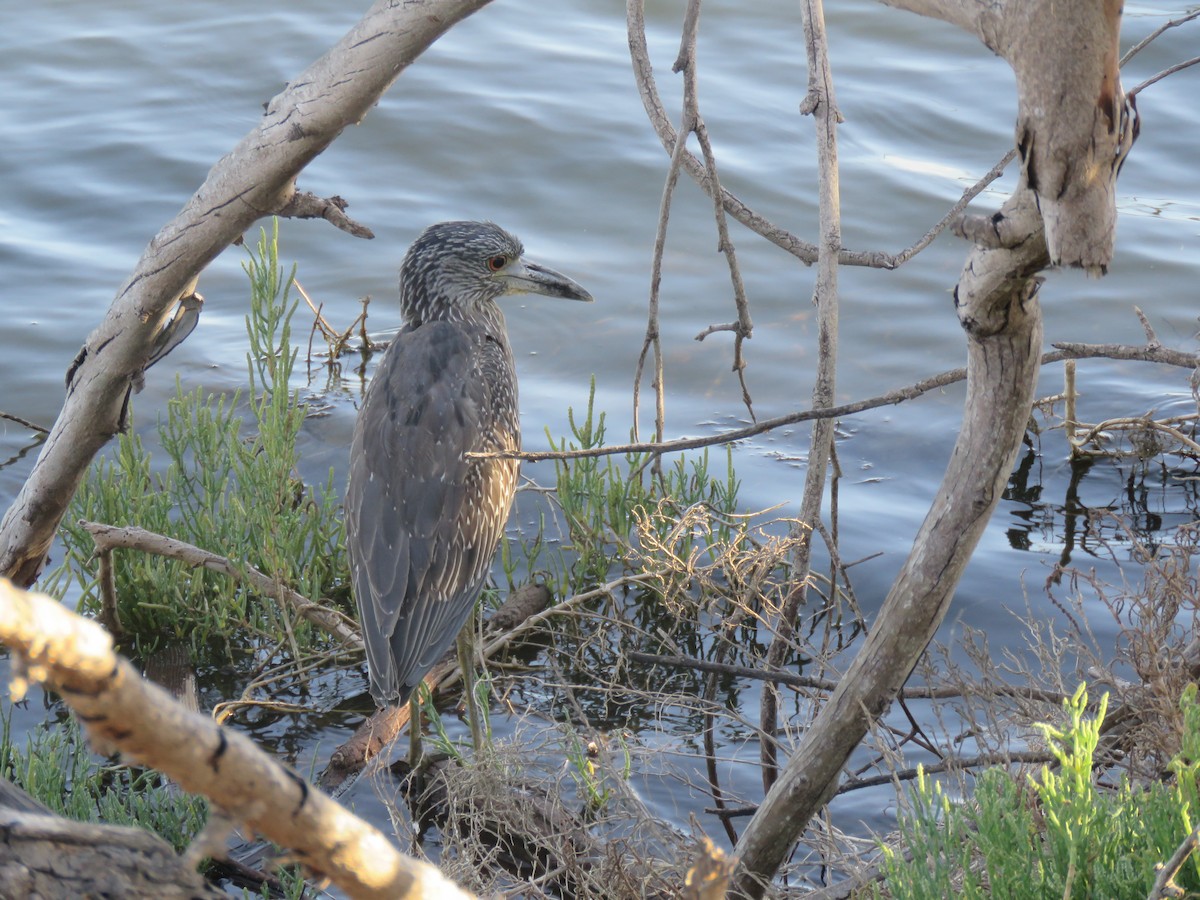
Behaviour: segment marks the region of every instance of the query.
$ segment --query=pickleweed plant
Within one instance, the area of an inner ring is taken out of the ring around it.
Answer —
[[[208,805],[204,798],[167,788],[165,779],[156,772],[105,761],[91,753],[76,721],[72,717],[57,723],[45,723],[26,734],[25,747],[19,747],[10,734],[9,717],[5,715],[0,736],[0,777],[20,787],[55,813],[76,821],[141,827],[153,831],[181,852],[203,827],[207,819]]]
[[[1099,788],[1093,769],[1108,702],[1106,693],[1089,715],[1085,685],[1064,701],[1063,725],[1039,724],[1054,763],[1022,777],[997,766],[978,773],[972,797],[954,800],[921,769],[899,824],[899,846],[910,850],[911,859],[905,860],[896,847],[882,846],[888,878],[883,886],[871,888],[872,896],[916,899],[948,897],[1026,899],[1059,898],[1141,900],[1150,893],[1158,864],[1166,861],[1192,829],[1200,767],[1200,711],[1194,683],[1181,696],[1183,731],[1179,751],[1169,765],[1175,782],[1133,785],[1124,775],[1116,787]],[[1192,894],[1200,890],[1200,871],[1193,860],[1178,874],[1177,883]]]
[[[726,447],[726,471],[722,477],[710,472],[708,452],[692,457],[679,456],[659,472],[652,471],[650,453],[625,453],[621,462],[613,455],[556,460],[557,486],[556,495],[568,528],[577,562],[575,568],[577,583],[606,578],[614,564],[626,559],[642,514],[666,497],[680,511],[699,503],[708,504],[717,515],[716,540],[729,539],[720,518],[735,513],[739,483],[733,471],[731,450]],[[595,382],[592,378],[585,414],[579,419],[572,408],[567,413],[572,437],[556,440],[547,430],[547,438],[553,451],[598,448],[605,445],[606,415],[595,410]]]
[[[181,540],[230,559],[235,566],[250,565],[314,601],[325,596],[348,603],[339,489],[331,471],[322,484],[308,485],[297,475],[297,444],[308,409],[289,384],[297,354],[291,343],[291,320],[298,303],[290,297],[294,272],[284,273],[278,263],[278,223],[269,235],[264,229],[244,264],[252,295],[247,319],[249,390],[220,394],[184,390],[179,382],[154,435],[144,438],[133,431],[120,436],[113,454],[98,458],[73,501],[63,532],[65,559],[49,581],[61,594],[72,580],[82,586],[81,609],[95,613],[100,603],[91,536],[77,524],[80,519],[115,525],[131,525]],[[139,648],[163,639],[185,641],[195,648],[207,644],[226,645],[256,635],[275,643],[284,637],[297,649],[326,638],[308,623],[224,575],[132,549],[113,553],[116,595],[122,625]],[[162,450],[161,456],[150,449],[151,436]]]

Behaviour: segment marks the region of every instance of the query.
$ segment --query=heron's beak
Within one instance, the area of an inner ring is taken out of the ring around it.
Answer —
[[[504,294],[533,294],[592,303],[593,297],[583,287],[568,277],[550,268],[520,258],[496,276],[504,286]]]

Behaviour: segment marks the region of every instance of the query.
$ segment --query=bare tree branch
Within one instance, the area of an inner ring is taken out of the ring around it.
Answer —
[[[880,0],[886,4],[949,22],[970,32],[1011,65],[1017,78],[1018,108],[1016,143],[1029,187],[1037,196],[1052,264],[1081,267],[1095,275],[1104,274],[1112,258],[1116,227],[1115,182],[1121,166],[1138,133],[1138,119],[1132,95],[1123,94],[1119,72],[1118,49],[1122,0],[1099,0],[1066,10],[1056,5],[1057,0],[1012,0],[990,3],[961,2],[957,0]]]
[[[1039,362],[1041,319],[1036,294],[1040,281],[1035,275],[1049,260],[1041,240],[1036,204],[1023,179],[999,215],[1018,217],[1030,231],[1030,238],[1016,249],[973,249],[954,292],[960,321],[968,337],[968,381],[963,424],[944,478],[907,559],[867,637],[837,687],[793,751],[789,761],[743,833],[737,849],[741,864],[735,877],[734,896],[759,898],[809,822],[835,793],[846,760],[897,695],[945,615],[958,582],[1000,498],[1025,431]]]
[[[49,429],[34,423],[16,415],[0,411],[0,419],[6,419],[29,429],[40,434],[49,434]]]
[[[220,727],[208,717],[185,709],[162,688],[141,678],[127,661],[113,653],[111,637],[97,624],[81,618],[47,595],[23,592],[0,578],[0,639],[14,652],[14,692],[23,691],[26,677],[56,690],[79,717],[94,746],[163,771],[187,791],[206,795],[228,816],[294,852],[308,868],[324,874],[353,898],[468,897],[432,866],[401,855],[381,832],[353,815],[257,748],[247,736]]]
[[[611,455],[679,452],[736,442],[789,425],[824,418],[837,419],[880,407],[898,404],[967,379],[967,368],[949,370],[878,396],[822,409],[806,409],[771,418],[749,426],[703,437],[674,439],[660,442],[635,442],[585,449],[558,451],[501,451],[472,454],[479,457],[502,456],[531,461],[601,457]],[[1055,342],[1056,351],[1043,354],[1039,364],[1043,366],[1074,359],[1107,359],[1145,362],[1191,369],[1200,368],[1200,354],[1153,345],[1091,344],[1068,342]]]
[[[248,582],[258,593],[271,598],[350,646],[362,649],[363,643],[358,624],[335,609],[314,602],[248,564],[238,566],[226,558],[188,543],[134,526],[124,527],[81,521],[79,525],[92,535],[98,553],[107,553],[113,548],[124,548],[174,559],[194,567],[203,567],[227,576],[237,582]]]
[[[94,455],[119,431],[126,394],[154,356],[154,339],[200,272],[258,218],[286,209],[296,195],[296,176],[348,126],[359,122],[404,69],[453,24],[485,5],[488,0],[411,0],[402,4],[378,0],[360,22],[332,49],[268,103],[261,123],[213,167],[201,188],[150,243],[130,278],[120,289],[102,324],[88,337],[68,378],[66,402],[33,470],[0,525],[0,572],[29,585],[42,569],[54,533],[69,502]]]
[[[812,301],[817,310],[817,369],[812,394],[814,411],[831,408],[835,394],[838,341],[838,259],[841,249],[840,187],[837,148],[837,125],[840,119],[828,56],[822,0],[806,0],[801,5],[807,57],[808,89],[799,111],[814,116],[818,168],[820,245]],[[790,588],[776,620],[772,642],[767,655],[767,667],[774,669],[781,667],[790,649],[796,617],[808,594],[812,548],[812,535],[820,522],[834,435],[834,419],[816,419],[811,435],[804,490],[793,534],[797,539]],[[776,733],[778,698],[777,688],[769,682],[763,685],[760,701],[760,728],[765,735]],[[777,775],[776,744],[765,740],[760,749],[764,790],[769,790]]]

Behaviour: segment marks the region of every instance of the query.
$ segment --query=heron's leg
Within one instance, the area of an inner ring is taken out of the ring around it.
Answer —
[[[409,764],[411,773],[416,771],[422,757],[421,724],[421,692],[424,687],[423,683],[418,685],[411,695],[409,701]]]
[[[461,629],[457,637],[457,652],[462,680],[465,703],[471,732],[473,746],[476,754],[481,752],[484,742],[481,716],[475,690],[476,683],[473,659],[474,616],[471,616]]]

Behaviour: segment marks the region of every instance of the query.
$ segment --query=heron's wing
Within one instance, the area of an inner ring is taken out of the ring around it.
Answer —
[[[494,382],[484,374],[493,369],[492,353],[503,352],[473,327],[435,321],[401,334],[387,351],[362,403],[353,439],[350,477],[345,506],[348,546],[375,699],[381,703],[403,701],[445,651],[475,605],[508,514],[516,477],[515,460],[468,460],[465,453],[517,444],[515,414],[498,423]]]

